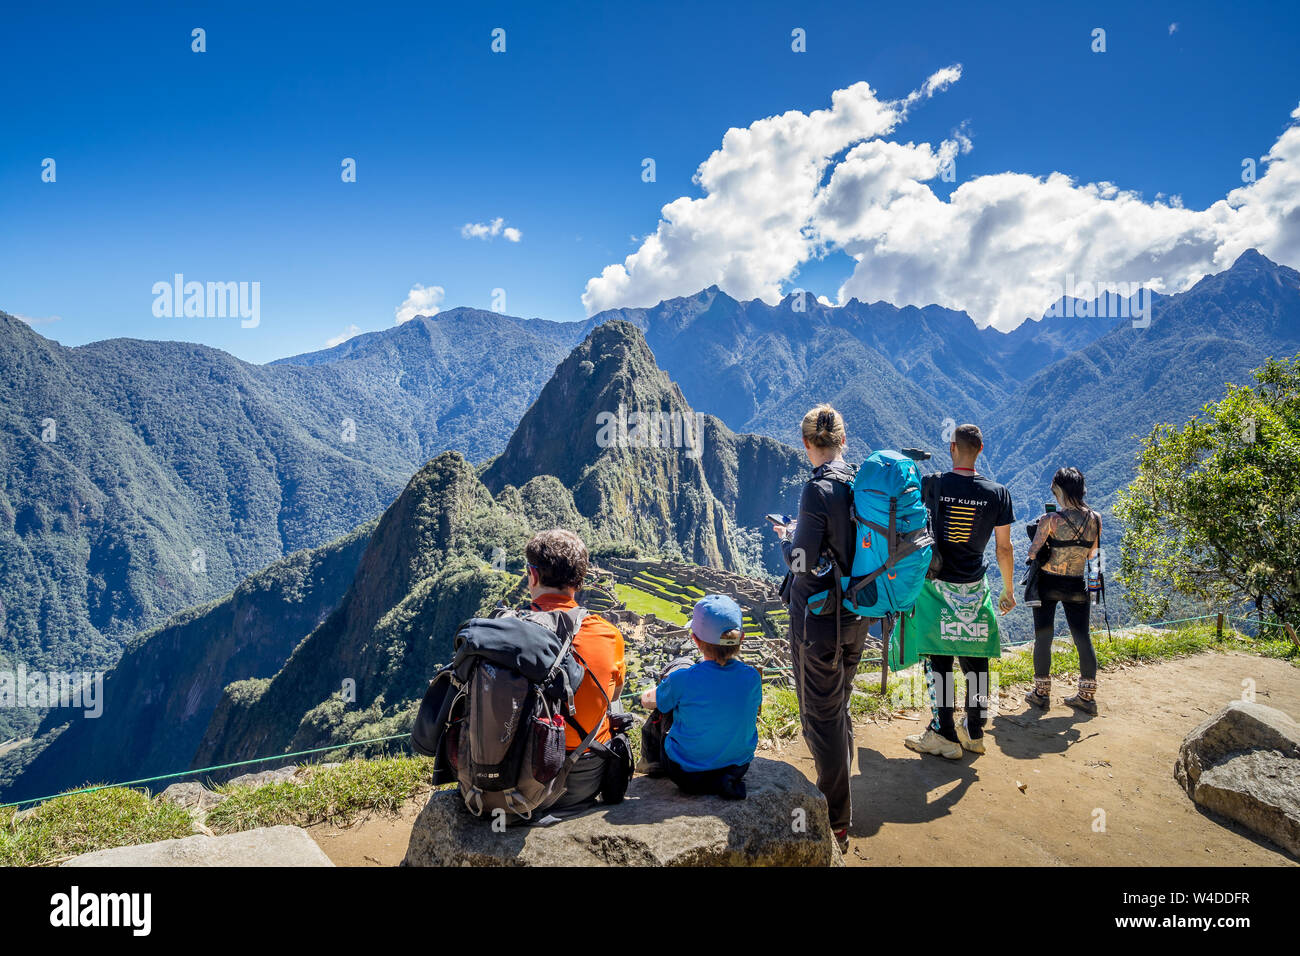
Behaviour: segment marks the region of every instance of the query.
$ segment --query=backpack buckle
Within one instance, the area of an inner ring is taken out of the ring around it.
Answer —
[[[506,809],[526,821],[531,819],[532,809],[528,807],[527,801],[520,795],[517,789],[512,788],[503,794],[503,798],[506,804]]]

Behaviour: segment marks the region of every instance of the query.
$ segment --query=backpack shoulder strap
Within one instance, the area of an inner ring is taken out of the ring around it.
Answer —
[[[566,758],[562,772],[565,777],[583,754],[589,749],[606,750],[596,739],[600,727],[609,716],[612,702],[604,687],[587,665],[579,653],[575,650],[572,655],[582,665],[585,676],[589,677],[604,699],[605,703],[603,712],[590,731],[586,731],[573,715],[569,715],[566,719],[583,738],[578,746]]]
[[[939,488],[941,474],[937,473],[926,477],[928,482],[923,478],[924,497],[930,512],[933,535],[937,542],[940,532],[940,524],[939,519],[940,511]]]

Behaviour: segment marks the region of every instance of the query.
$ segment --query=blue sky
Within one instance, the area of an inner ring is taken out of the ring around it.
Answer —
[[[386,328],[413,284],[444,287],[443,306],[490,307],[494,288],[503,288],[508,314],[578,320],[587,281],[636,250],[666,202],[702,194],[691,177],[728,131],[783,112],[826,109],[834,92],[864,80],[885,100],[904,97],[942,67],[961,63],[961,80],[916,106],[890,139],[938,144],[961,129],[974,148],[959,156],[957,183],[930,183],[939,198],[970,179],[1011,171],[1042,177],[1059,170],[1080,183],[1108,181],[1150,200],[1162,193],[1200,211],[1241,185],[1241,157],[1262,157],[1286,129],[1300,99],[1300,11],[1295,3],[1237,7],[1179,3],[1005,6],[995,14],[971,4],[757,4],[706,9],[694,4],[475,5],[471,8],[320,3],[278,13],[258,4],[157,3],[131,10],[50,3],[6,12],[0,47],[5,69],[0,77],[0,309],[32,318],[41,333],[69,345],[120,336],[200,341],[256,362],[318,348],[353,324],[362,331]],[[179,272],[192,280],[261,282],[261,323],[253,330],[227,318],[155,318],[152,285]],[[854,264],[835,248],[799,267],[799,286],[834,299]],[[461,227],[500,217],[521,240],[464,238]],[[955,285],[900,290],[900,297],[962,296]],[[342,158],[357,160],[357,183],[340,182]],[[807,32],[807,53],[791,52],[791,29]],[[206,29],[207,52],[190,51],[194,27]],[[506,53],[490,51],[494,27],[506,29]],[[1095,27],[1106,29],[1106,54],[1089,49]],[[642,158],[655,158],[657,181],[642,182]],[[56,160],[57,182],[40,181],[45,157]]]

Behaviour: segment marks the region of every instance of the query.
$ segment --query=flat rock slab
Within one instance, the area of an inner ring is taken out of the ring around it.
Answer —
[[[1175,777],[1198,805],[1233,820],[1295,855],[1300,857],[1300,725],[1282,711],[1256,703],[1235,701],[1194,729],[1183,741],[1175,766]]]
[[[196,836],[85,853],[61,865],[69,867],[171,867],[180,866],[203,867],[293,867],[334,865],[304,829],[291,826],[275,826],[220,836]]]
[[[670,780],[635,776],[624,802],[545,825],[517,826],[500,831],[468,813],[456,789],[435,792],[415,822],[403,866],[839,866],[844,864],[831,832],[825,798],[794,766],[758,757],[746,776],[748,798],[738,801],[683,795]]]

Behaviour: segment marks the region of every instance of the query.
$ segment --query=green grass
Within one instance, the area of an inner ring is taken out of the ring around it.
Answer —
[[[1122,632],[1112,641],[1107,639],[1105,632],[1093,632],[1092,637],[1100,668],[1127,663],[1134,663],[1177,658],[1207,651],[1236,651],[1291,661],[1293,665],[1300,666],[1300,653],[1288,637],[1281,640],[1252,639],[1228,630],[1219,638],[1213,623],[1198,623],[1149,633]],[[1019,652],[1004,657],[994,662],[991,670],[998,674],[1000,683],[1005,686],[1032,682],[1033,676],[1032,656],[1027,652]],[[1065,676],[1079,673],[1078,653],[1071,642],[1057,644],[1053,654],[1051,676]]]
[[[683,584],[670,577],[652,574],[643,570],[637,576],[668,586],[681,589],[689,593],[693,593],[702,597],[706,592],[698,586]]]
[[[420,757],[396,757],[377,760],[350,760],[337,766],[317,769],[302,782],[282,782],[256,788],[238,787],[219,787],[218,792],[228,794],[227,798],[208,813],[206,824],[215,833],[226,833],[277,825],[307,826],[324,823],[346,826],[368,811],[393,812],[406,800],[428,785],[432,770],[432,760]]]
[[[172,804],[153,800],[141,792],[122,788],[107,789],[61,797],[38,806],[33,813],[16,822],[13,808],[0,809],[0,866],[28,866],[49,864],[92,851],[187,836],[193,833],[191,817],[187,811]]]
[[[229,796],[208,813],[205,824],[213,833],[222,834],[275,825],[309,826],[319,823],[347,825],[369,811],[391,812],[428,785],[433,761],[416,756],[347,761],[335,767],[317,767],[298,782],[284,782],[258,787],[218,787],[216,791]],[[13,808],[0,808],[0,866],[46,865],[91,851],[189,836],[197,832],[188,810],[134,789],[115,787],[87,793],[74,793],[47,801],[19,821]]]
[[[652,613],[662,620],[679,625],[686,625],[688,617],[682,612],[679,605],[668,601],[629,585],[619,584],[615,587],[619,598],[626,604],[628,609],[642,615]]]

